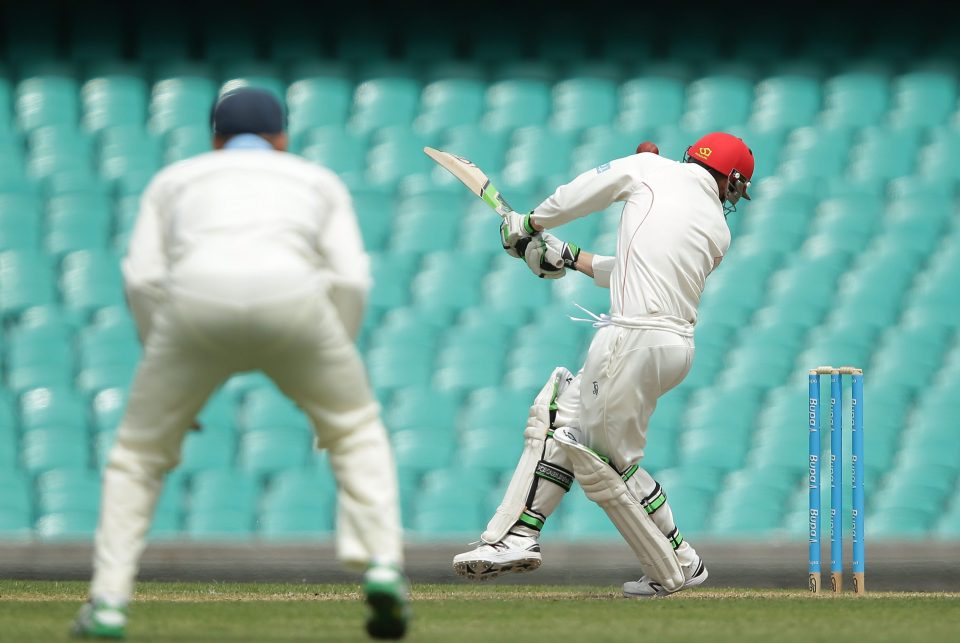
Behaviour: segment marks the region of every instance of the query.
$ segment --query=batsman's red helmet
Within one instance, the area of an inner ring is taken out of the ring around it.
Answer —
[[[688,148],[687,153],[688,158],[696,161],[730,178],[730,185],[733,195],[728,195],[728,199],[734,204],[741,197],[750,199],[746,191],[753,175],[755,164],[753,153],[743,140],[730,134],[722,132],[714,132],[705,135]]]

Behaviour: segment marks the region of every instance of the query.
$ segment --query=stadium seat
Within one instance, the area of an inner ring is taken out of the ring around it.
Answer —
[[[91,513],[99,512],[101,481],[97,472],[87,469],[57,469],[44,472],[36,478],[36,508],[40,515],[52,513],[76,511]]]
[[[362,176],[366,168],[366,158],[368,139],[348,129],[330,125],[322,125],[306,130],[301,135],[303,148],[301,152],[307,159],[329,168],[345,178]]]
[[[487,517],[483,512],[483,493],[485,487],[474,483],[478,477],[482,479],[483,473],[478,471],[459,469],[434,471],[425,476],[415,504],[416,510],[411,524],[418,537],[425,539],[440,539],[451,538],[455,534],[475,534],[483,529]]]
[[[601,507],[586,497],[580,488],[571,489],[562,502],[563,513],[559,525],[560,533],[564,538],[574,540],[612,540],[620,538],[619,532],[604,512]],[[557,517],[551,516],[548,520],[548,529],[553,529]]]
[[[842,175],[847,170],[847,159],[852,140],[851,129],[840,124],[831,124],[826,126],[813,125],[792,130],[787,138],[778,174],[792,180],[819,179]]]
[[[418,82],[410,78],[400,77],[381,77],[368,80],[358,85],[355,90],[350,125],[360,132],[368,132],[387,127],[395,126],[408,127],[413,122],[420,98],[421,89]]]
[[[80,88],[83,127],[91,131],[97,131],[116,125],[140,125],[145,121],[147,102],[147,88],[143,79],[139,76],[117,74],[92,78]]]
[[[465,436],[473,433],[487,435],[507,446],[512,443],[519,444],[529,409],[537,392],[526,389],[485,388],[474,390],[465,402],[461,418],[458,424],[460,434]]]
[[[469,159],[492,177],[497,175],[502,169],[504,165],[509,136],[512,132],[506,129],[493,130],[480,125],[468,124],[447,128],[441,140],[442,148],[451,152]],[[436,168],[431,176],[440,183],[453,183],[458,180],[441,168]]]
[[[480,80],[463,78],[449,78],[435,81],[425,86],[421,94],[420,112],[414,123],[414,127],[425,132],[435,132],[458,126],[474,124],[480,120],[483,110],[485,86]]]
[[[76,126],[79,121],[80,110],[78,99],[78,88],[75,80],[64,76],[26,77],[16,86],[15,101],[16,111],[20,128],[27,132],[49,125],[65,125]]]
[[[92,541],[99,515],[95,512],[68,511],[48,514],[40,517],[35,524],[35,535],[42,541]]]
[[[568,78],[554,85],[552,92],[553,105],[551,123],[559,131],[579,131],[592,126],[612,124],[616,115],[618,106],[617,88],[613,80],[599,77],[582,76]]]
[[[532,125],[515,130],[507,153],[501,189],[515,189],[534,190],[545,184],[555,186],[565,183],[574,177],[568,176],[569,159],[574,146],[575,138],[570,131],[564,132],[545,127]],[[552,191],[551,187],[544,190]]]
[[[933,70],[927,71],[917,70],[902,75],[894,79],[892,87],[892,105],[889,117],[891,122],[900,126],[910,126],[931,127],[943,124],[956,107],[957,97],[957,85],[955,77],[947,72]]]
[[[685,106],[685,85],[682,80],[665,76],[650,75],[630,80],[620,85],[620,114],[618,120],[619,126],[627,130],[648,129],[674,124],[680,120]]]
[[[228,428],[205,426],[198,431],[188,431],[182,445],[180,462],[175,470],[180,473],[187,474],[213,470],[229,470],[234,461],[237,440],[235,434]]]
[[[319,468],[287,468],[271,477],[263,496],[262,505],[264,511],[281,513],[300,512],[310,512],[324,515],[328,521],[332,515],[337,492],[336,484],[329,467]]]
[[[27,307],[53,304],[56,300],[54,275],[48,257],[36,251],[13,250],[0,253],[0,317],[5,318],[22,313]]]
[[[862,129],[857,141],[851,150],[849,173],[856,178],[878,178],[888,180],[896,177],[910,174],[913,170],[920,142],[920,131],[915,128],[896,128],[873,127]],[[898,149],[898,154],[884,153],[891,149]]]
[[[252,512],[217,507],[188,513],[186,517],[184,534],[191,540],[204,541],[220,541],[247,540],[252,537],[254,528],[255,518]]]
[[[66,308],[82,316],[87,316],[97,309],[110,306],[121,306],[125,304],[119,260],[111,251],[101,251],[84,250],[73,252],[62,259],[60,289]]]
[[[289,112],[289,129],[293,135],[303,131],[317,127],[333,126],[338,127],[343,125],[346,121],[353,95],[353,85],[347,78],[336,76],[317,76],[298,79],[289,86],[286,95],[286,101]]]
[[[867,71],[861,72],[853,72],[839,74],[827,80],[824,85],[823,111],[820,117],[827,125],[845,127],[863,127],[877,124],[888,109],[890,97],[889,80],[884,74]]]
[[[527,126],[538,125],[546,122],[551,106],[550,88],[546,82],[528,79],[517,78],[501,80],[490,85],[486,93],[486,110],[482,125],[493,130],[511,130]]]
[[[210,469],[196,472],[191,478],[187,505],[193,518],[206,514],[220,511],[235,512],[244,516],[251,516],[259,498],[260,484],[254,476],[233,469]],[[235,526],[234,518],[225,519],[225,527]],[[216,521],[211,520],[203,523],[211,528],[216,528]]]
[[[441,392],[428,387],[413,386],[396,390],[389,406],[385,409],[384,416],[385,424],[391,432],[407,430],[442,431],[455,431],[460,405],[460,396],[451,391]]]
[[[464,199],[462,193],[452,194],[441,192],[434,192],[407,197],[399,201],[390,239],[390,252],[411,253],[423,253],[452,246],[459,227],[459,216]]]
[[[297,428],[283,430],[275,428],[263,430],[248,430],[241,436],[237,454],[237,467],[253,475],[270,475],[286,469],[296,468],[303,465],[312,445],[313,433]]]
[[[208,123],[210,112],[216,93],[216,87],[211,79],[198,76],[174,76],[160,79],[153,85],[149,107],[149,126],[151,130],[161,134],[167,134],[182,126],[201,126]]]
[[[411,286],[414,305],[428,311],[448,312],[457,311],[476,304],[480,297],[480,283],[489,263],[489,255],[485,253],[464,253],[439,250],[425,255],[422,270],[415,276]]]
[[[330,512],[314,511],[272,511],[268,510],[260,514],[257,520],[259,528],[256,534],[261,538],[273,541],[299,541],[308,540],[312,542],[319,537],[331,537],[333,533],[333,525]]]
[[[306,435],[312,431],[308,418],[298,406],[274,387],[269,387],[251,391],[245,396],[239,417],[239,427],[244,431],[251,431],[281,429],[289,429],[299,431]]]
[[[29,511],[23,510],[0,508],[0,542],[9,541],[27,541],[34,538],[33,522]]]
[[[31,474],[38,474],[55,469],[81,469],[90,466],[89,438],[86,433],[68,429],[41,429],[37,428],[25,433],[21,441],[21,467]]]
[[[36,252],[40,248],[41,228],[41,213],[40,202],[35,196],[25,193],[0,193],[0,252],[7,250],[23,250]]]
[[[454,433],[448,428],[443,427],[433,430],[427,430],[420,428],[413,430],[401,430],[391,433],[391,439],[397,464],[399,468],[423,474],[423,472],[448,466],[451,462],[455,444]]]
[[[391,189],[399,185],[401,181],[415,175],[426,175],[434,169],[434,162],[422,152],[422,148],[436,142],[400,124],[389,127],[381,127],[373,134],[370,149],[367,156],[367,181],[372,185],[387,189]]]
[[[778,75],[765,78],[756,85],[756,98],[750,118],[751,123],[761,127],[777,129],[782,128],[792,129],[812,124],[820,108],[821,98],[821,85],[815,78],[798,75]]]
[[[687,109],[682,120],[684,126],[690,130],[703,131],[722,130],[734,125],[745,123],[748,119],[753,101],[754,92],[752,80],[734,75],[717,75],[704,77],[687,84]]]

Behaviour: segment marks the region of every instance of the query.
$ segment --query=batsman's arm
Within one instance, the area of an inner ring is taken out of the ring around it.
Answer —
[[[531,224],[537,230],[554,228],[563,224],[591,213],[604,210],[615,202],[626,201],[636,188],[638,174],[637,161],[642,156],[631,156],[609,162],[581,174],[568,183],[559,187],[554,193],[534,209],[531,218]]]
[[[610,277],[615,261],[615,257],[595,254],[582,249],[572,267],[577,271],[593,279],[596,284],[601,287],[609,288],[610,282]]]

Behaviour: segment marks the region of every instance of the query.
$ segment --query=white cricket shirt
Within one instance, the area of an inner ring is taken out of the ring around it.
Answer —
[[[593,212],[604,210],[615,202],[625,202],[618,230],[615,257],[596,257],[593,263],[596,283],[611,289],[610,316],[615,324],[633,327],[666,329],[691,337],[697,320],[697,309],[707,276],[720,262],[730,244],[730,232],[726,223],[716,181],[707,170],[695,164],[678,162],[650,153],[642,153],[612,161],[582,174],[561,187],[534,210],[533,221],[546,228],[553,228]]]
[[[369,259],[365,252],[349,193],[340,179],[332,172],[296,156],[275,150],[240,148],[210,152],[174,164],[160,171],[147,187],[122,267],[130,304],[142,336],[146,337],[154,308],[165,295],[178,293],[230,303],[255,303],[296,296],[312,291],[327,291],[348,327],[360,321],[365,295],[370,285]]]

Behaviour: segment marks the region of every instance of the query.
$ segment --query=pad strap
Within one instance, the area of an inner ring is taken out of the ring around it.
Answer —
[[[523,511],[517,523],[525,526],[538,532],[542,529],[545,523],[545,517],[529,509]]]
[[[537,477],[550,481],[559,486],[566,492],[570,490],[574,479],[573,473],[559,466],[555,465],[543,460],[537,464],[534,474]]]

